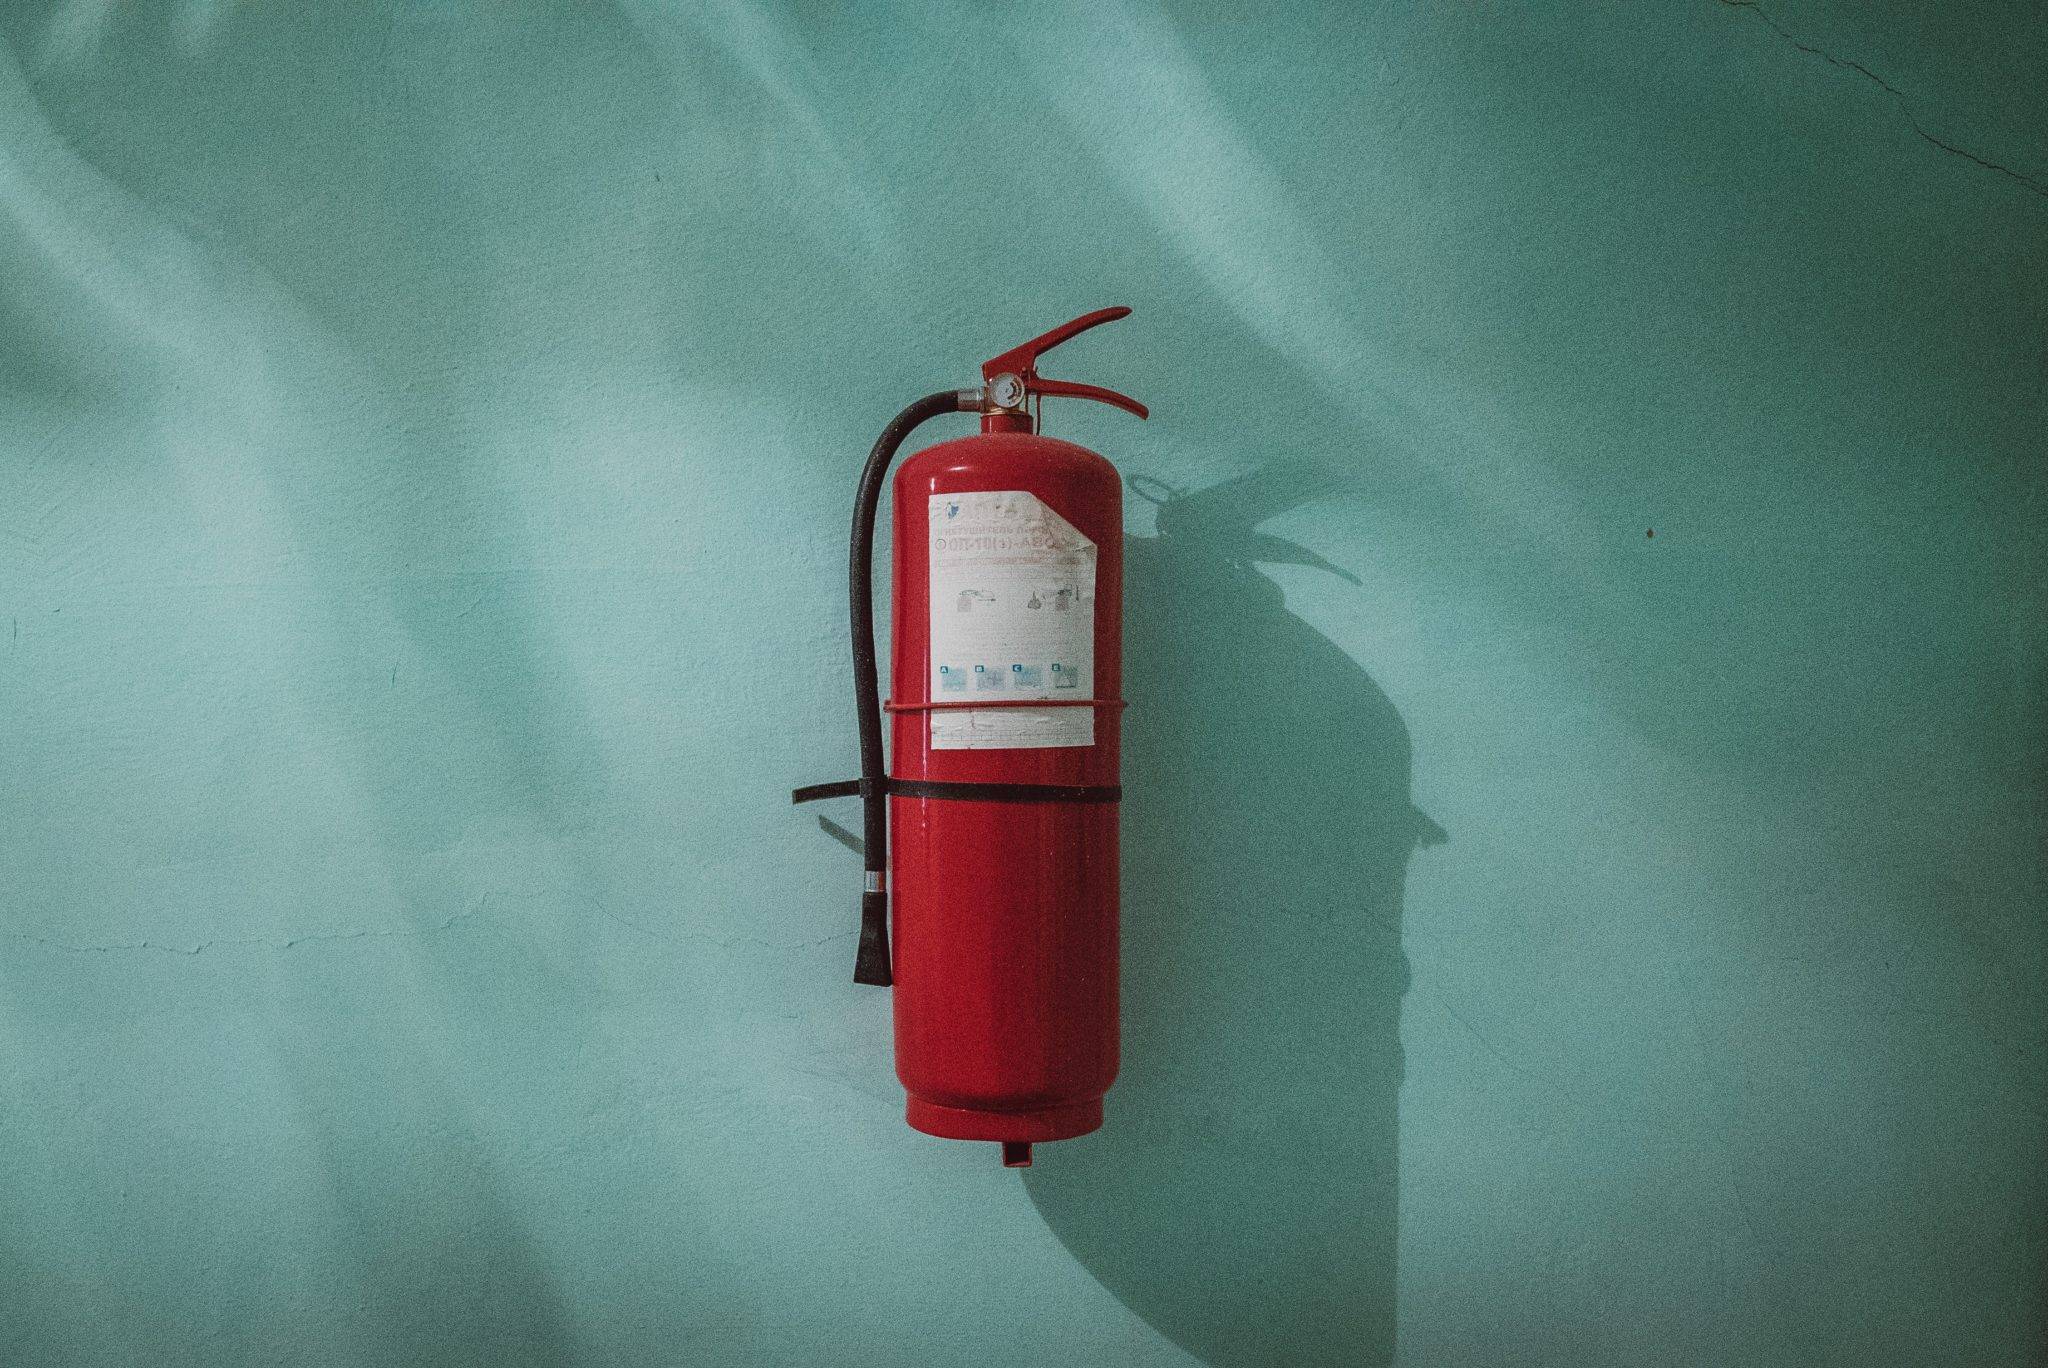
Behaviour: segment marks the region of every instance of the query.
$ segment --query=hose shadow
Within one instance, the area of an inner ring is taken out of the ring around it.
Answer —
[[[1158,1331],[1217,1368],[1270,1363],[1386,1364],[1394,1353],[1400,1002],[1407,978],[1401,947],[1402,894],[1410,851],[1444,835],[1410,805],[1410,737],[1389,698],[1339,648],[1286,610],[1280,590],[1252,564],[1288,560],[1340,572],[1295,545],[1255,533],[1258,524],[1321,493],[1313,470],[1290,463],[1161,502],[1157,536],[1127,538],[1123,878],[1123,1067],[1101,1132],[1050,1148],[1023,1181],[1050,1228],[1103,1285]]]

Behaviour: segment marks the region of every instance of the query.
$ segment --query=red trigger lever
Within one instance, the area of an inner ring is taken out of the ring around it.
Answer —
[[[1147,407],[1133,398],[1101,386],[1040,378],[1036,370],[1041,354],[1085,331],[1130,315],[1130,307],[1116,306],[1087,313],[987,361],[982,367],[987,406],[984,412],[984,431],[1031,430],[1024,406],[1033,395],[1089,399],[1115,406],[1145,420],[1149,415]]]

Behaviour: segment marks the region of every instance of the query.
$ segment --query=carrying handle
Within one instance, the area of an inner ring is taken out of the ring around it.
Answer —
[[[1072,397],[1110,404],[1145,420],[1149,415],[1147,407],[1133,398],[1100,386],[1039,378],[1036,368],[1040,357],[1047,351],[1094,327],[1124,318],[1132,312],[1128,306],[1114,306],[1087,313],[995,357],[982,366],[987,417],[1002,414],[1023,415],[1028,400],[1034,396]]]

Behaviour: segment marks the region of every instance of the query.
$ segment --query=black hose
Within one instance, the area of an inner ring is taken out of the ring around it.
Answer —
[[[886,891],[888,799],[874,629],[872,570],[874,525],[883,481],[900,445],[917,426],[940,414],[976,410],[973,391],[952,390],[931,394],[907,406],[885,428],[872,449],[858,485],[852,524],[849,570],[851,629],[860,750],[865,878],[854,982],[887,987],[893,982],[888,931],[888,895]]]

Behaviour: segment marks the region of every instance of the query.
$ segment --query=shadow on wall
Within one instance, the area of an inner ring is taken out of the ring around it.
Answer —
[[[568,1308],[534,1236],[520,1199],[501,1178],[502,1148],[471,1124],[447,1079],[432,1063],[406,1056],[429,1054],[379,1022],[357,1024],[329,1019],[328,1026],[347,1038],[288,1042],[284,1077],[295,1091],[296,1113],[329,1191],[337,1226],[329,1232],[353,1264],[353,1316],[343,1357],[359,1355],[366,1361],[474,1368],[560,1368],[584,1357],[570,1332]],[[278,1346],[250,1345],[246,1356],[224,1356],[220,1361],[269,1362]]]
[[[1161,1333],[1217,1368],[1264,1363],[1386,1364],[1394,1352],[1400,1000],[1408,977],[1400,943],[1404,874],[1412,848],[1444,838],[1410,803],[1409,735],[1390,700],[1344,652],[1285,609],[1281,593],[1252,563],[1295,562],[1340,572],[1303,549],[1253,531],[1259,523],[1319,495],[1324,477],[1291,463],[1160,502],[1157,537],[1127,539],[1123,915],[1123,1068],[1101,1132],[1049,1148],[1023,1181],[1049,1226],[1102,1284]]]

